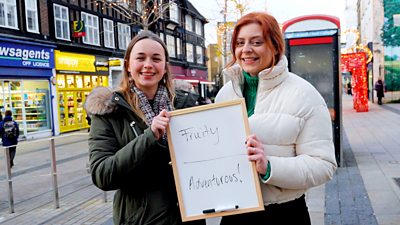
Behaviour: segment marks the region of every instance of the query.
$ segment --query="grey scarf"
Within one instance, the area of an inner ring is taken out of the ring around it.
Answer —
[[[132,92],[136,93],[139,99],[139,107],[144,114],[146,118],[147,122],[148,125],[151,126],[153,118],[158,115],[164,108],[168,111],[172,111],[173,110],[171,102],[169,98],[167,88],[163,85],[159,85],[158,89],[155,96],[153,106],[151,106],[148,100],[142,91],[138,89],[135,85],[132,85],[131,90]],[[166,135],[164,135],[163,140],[166,141]]]

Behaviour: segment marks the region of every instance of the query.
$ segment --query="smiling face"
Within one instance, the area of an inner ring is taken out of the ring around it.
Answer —
[[[267,44],[265,39],[263,35],[262,29],[260,25],[256,23],[252,23],[247,25],[242,26],[239,31],[237,36],[236,43],[235,56],[237,60],[237,63],[241,66],[243,70],[247,72],[252,76],[256,76],[261,71],[272,66],[273,57],[274,53],[274,49],[270,48]]]
[[[148,99],[153,99],[156,92],[158,88],[158,84],[163,77],[166,72],[166,57],[163,48],[161,44],[153,40],[147,38],[139,41],[134,45],[130,54],[129,64],[127,70],[131,75],[137,88],[144,92],[144,93]]]

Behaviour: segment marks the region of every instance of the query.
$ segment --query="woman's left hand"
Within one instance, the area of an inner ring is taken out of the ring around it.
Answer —
[[[246,142],[247,150],[248,157],[250,161],[255,161],[256,167],[257,172],[262,175],[265,175],[267,167],[268,162],[266,158],[263,145],[254,134],[247,136]]]

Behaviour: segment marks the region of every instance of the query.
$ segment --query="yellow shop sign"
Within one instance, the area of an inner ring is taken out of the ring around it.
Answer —
[[[75,53],[63,52],[56,50],[55,51],[55,56],[56,70],[80,71],[83,72],[96,72],[95,65],[95,56],[91,55],[77,54]]]

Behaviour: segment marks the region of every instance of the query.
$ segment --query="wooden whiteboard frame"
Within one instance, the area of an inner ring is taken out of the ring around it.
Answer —
[[[181,180],[178,169],[177,160],[176,154],[180,152],[175,148],[171,131],[170,123],[167,129],[168,142],[172,163],[173,171],[181,215],[183,222],[188,221],[216,217],[238,214],[251,212],[264,210],[263,198],[262,197],[259,176],[256,170],[255,162],[247,162],[251,164],[251,174],[254,176],[249,178],[254,180],[254,185],[256,194],[257,202],[258,203],[253,206],[245,208],[238,207],[240,208],[234,210],[211,213],[204,213],[202,212],[197,215],[187,215],[185,205],[191,203],[184,202],[183,197],[182,191]],[[219,103],[211,104],[195,107],[178,110],[170,112],[171,118],[171,122],[175,119],[174,118],[184,115],[194,113],[201,113],[208,110],[213,109],[221,109],[225,107],[236,107],[239,105],[241,108],[243,120],[242,120],[245,130],[246,137],[250,134],[250,131],[248,121],[247,112],[244,99],[243,98],[235,100]],[[224,117],[219,119],[227,123],[231,123],[231,121],[225,121]],[[247,150],[243,148],[243,153],[246,154],[246,160],[247,158]],[[254,186],[250,185],[249,190]],[[196,202],[192,202],[191,204],[196,204]]]

